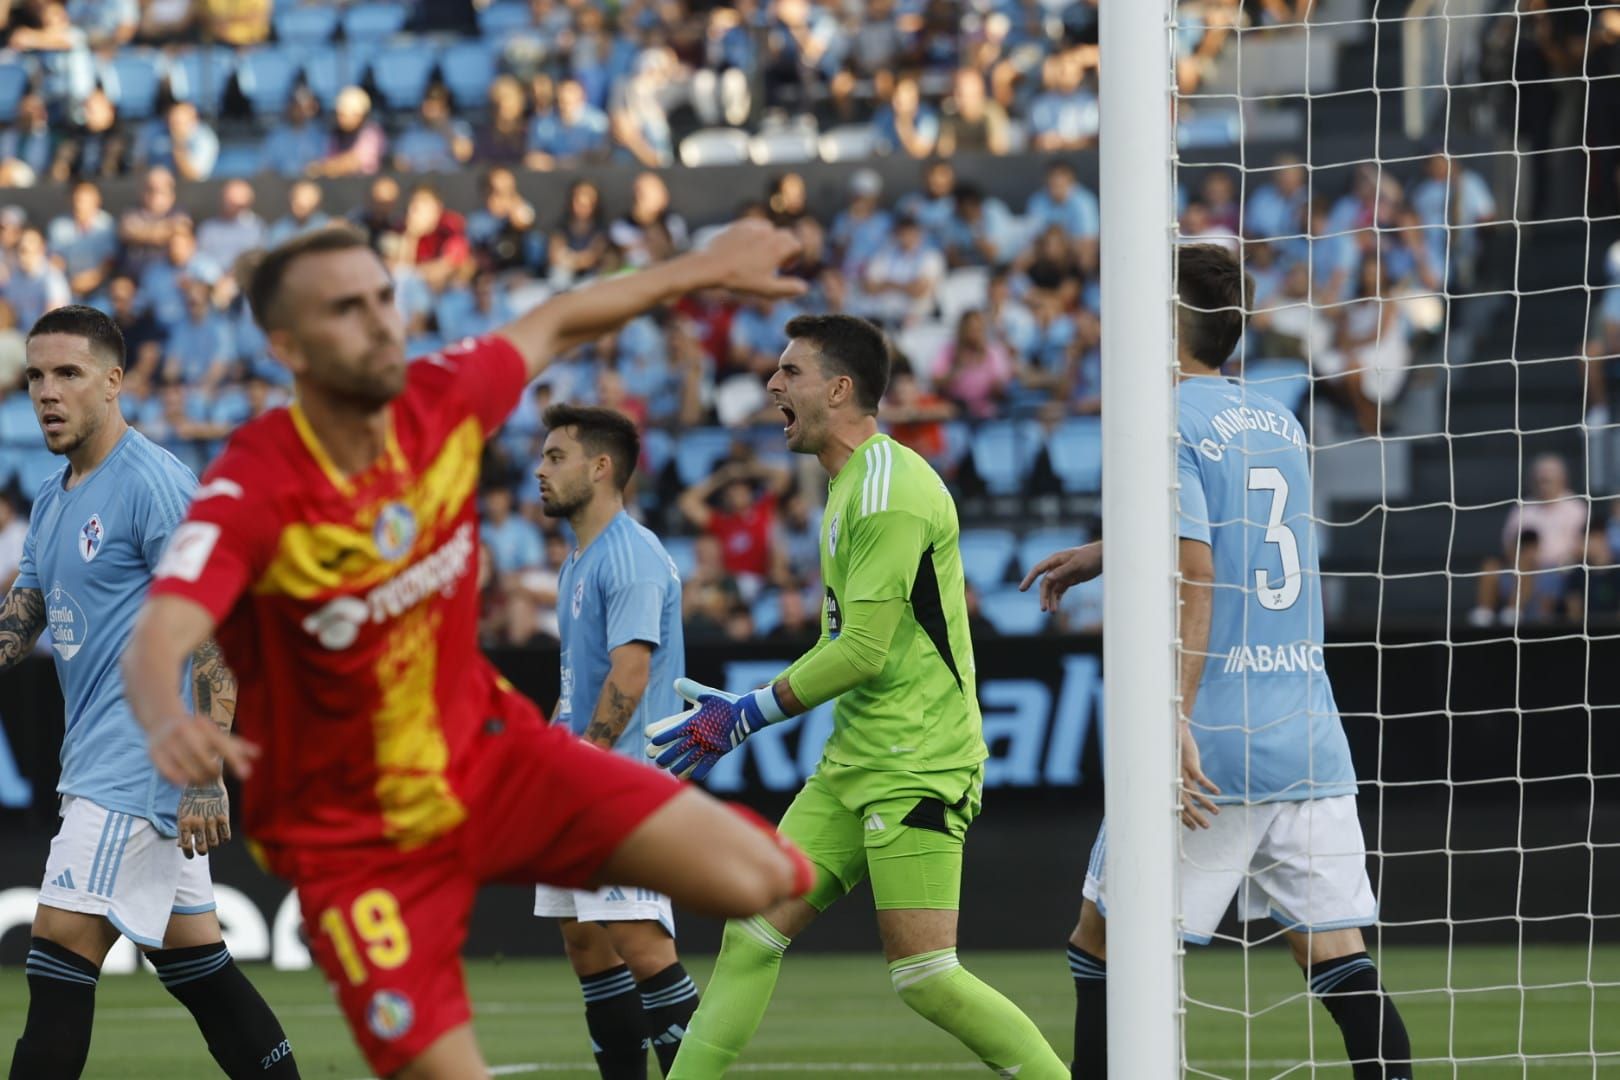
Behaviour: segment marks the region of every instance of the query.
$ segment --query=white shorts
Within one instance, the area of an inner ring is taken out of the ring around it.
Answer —
[[[1223,805],[1207,830],[1181,830],[1180,890],[1183,940],[1207,945],[1236,894],[1242,922],[1270,917],[1287,930],[1319,932],[1371,925],[1377,921],[1377,905],[1366,870],[1366,852],[1353,796],[1247,805]],[[1082,894],[1107,916],[1105,883],[1106,821],[1093,847]]]
[[[39,898],[42,906],[106,917],[115,928],[139,946],[160,948],[171,915],[213,912],[215,903],[207,855],[186,859],[175,838],[162,836],[149,820],[104,808],[85,798],[65,796],[62,802],[62,824],[51,845]]]
[[[675,936],[672,903],[668,897],[650,890],[628,887],[611,886],[596,890],[575,890],[537,884],[534,914],[539,917],[575,919],[586,922],[657,921],[671,936]]]

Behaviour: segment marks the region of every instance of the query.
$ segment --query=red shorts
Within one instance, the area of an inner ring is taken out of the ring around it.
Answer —
[[[296,886],[313,955],[333,986],[360,1048],[377,1075],[388,1076],[401,1069],[447,1031],[471,1019],[460,956],[476,891],[483,882],[498,881],[580,887],[597,884],[594,874],[629,833],[682,789],[670,776],[580,741],[563,728],[522,725],[487,737],[458,790],[468,808],[468,819],[452,833],[411,852],[379,847],[268,851],[271,866]]]

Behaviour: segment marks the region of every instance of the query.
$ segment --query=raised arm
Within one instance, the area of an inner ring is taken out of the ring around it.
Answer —
[[[45,609],[42,592],[33,588],[11,588],[0,605],[0,670],[11,667],[30,652],[46,625]]]
[[[610,653],[610,670],[604,682],[590,721],[583,735],[584,739],[604,749],[612,749],[638,707],[646,691],[650,676],[652,645],[635,640],[615,648]]]
[[[233,774],[248,776],[256,749],[219,727],[212,716],[188,713],[179,695],[177,676],[186,664],[212,637],[216,621],[202,605],[175,595],[149,596],[140,614],[122,660],[126,697],[135,716],[147,734],[150,754],[159,771],[173,783],[205,785],[219,780],[221,756]],[[210,682],[210,713],[216,711]],[[234,678],[232,692],[234,716]]]
[[[802,280],[778,276],[778,269],[797,255],[801,245],[792,233],[752,218],[732,224],[713,239],[706,248],[680,256],[634,274],[596,281],[553,297],[498,330],[523,356],[529,380],[548,368],[553,358],[611,331],[637,315],[694,290],[718,287],[739,293],[779,298],[801,295],[807,287]]]

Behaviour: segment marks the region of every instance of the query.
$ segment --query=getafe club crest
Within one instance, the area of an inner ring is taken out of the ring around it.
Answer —
[[[402,558],[411,551],[417,534],[417,524],[411,510],[402,503],[389,503],[382,508],[373,529],[374,544],[383,559],[391,561]]]
[[[840,513],[835,513],[832,518],[828,530],[828,552],[830,556],[836,556],[836,549],[838,541],[840,520]]]
[[[105,534],[103,525],[98,514],[93,514],[80,530],[78,541],[78,551],[85,562],[91,561],[98,553],[101,548]]]

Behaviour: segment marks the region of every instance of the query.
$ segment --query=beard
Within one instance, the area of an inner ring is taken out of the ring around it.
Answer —
[[[83,446],[98,430],[100,426],[91,421],[76,430],[70,429],[57,434],[53,443],[51,436],[46,436],[46,446],[51,453],[63,456],[69,455]]]
[[[550,497],[542,495],[541,509],[545,516],[555,519],[568,519],[590,502],[591,491],[587,488],[582,491],[566,492],[554,491]]]
[[[387,405],[400,395],[405,389],[408,366],[404,365],[378,372],[345,368],[334,365],[323,371],[316,379],[327,392],[362,410],[375,410]]]

